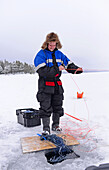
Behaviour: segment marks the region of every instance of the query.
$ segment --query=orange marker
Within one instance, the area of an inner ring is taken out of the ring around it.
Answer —
[[[78,93],[77,91],[77,98],[83,98],[83,91],[82,93]]]

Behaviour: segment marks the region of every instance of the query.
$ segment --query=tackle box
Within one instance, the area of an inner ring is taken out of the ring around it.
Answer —
[[[26,109],[20,109],[16,110],[17,120],[19,124],[20,122],[20,124],[25,126],[26,127],[32,127],[36,126],[41,125],[41,121],[39,115],[39,110],[36,110],[32,108],[28,108]]]

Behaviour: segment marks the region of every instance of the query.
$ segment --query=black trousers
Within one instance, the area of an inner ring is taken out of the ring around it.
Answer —
[[[40,111],[39,115],[40,113],[40,118],[49,117],[50,117],[53,112],[53,115],[56,115],[55,114],[60,117],[64,115],[64,111],[62,107],[63,103],[63,94],[55,94],[41,93],[37,93],[37,99],[39,103],[40,101]],[[54,117],[56,116],[52,116]]]

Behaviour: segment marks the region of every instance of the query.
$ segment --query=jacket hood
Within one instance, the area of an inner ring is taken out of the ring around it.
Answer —
[[[56,47],[57,49],[61,49],[62,47],[62,46],[59,39],[57,34],[53,32],[52,32],[48,34],[47,34],[45,42],[43,43],[41,47],[43,50],[47,48],[49,42],[56,41],[57,46]]]

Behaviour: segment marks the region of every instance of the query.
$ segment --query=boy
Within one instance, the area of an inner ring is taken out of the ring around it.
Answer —
[[[52,130],[55,131],[60,131],[62,130],[59,125],[60,121],[60,117],[64,115],[64,111],[62,107],[63,103],[63,95],[64,89],[63,91],[62,83],[60,79],[62,71],[62,70],[66,69],[69,73],[76,74],[81,73],[83,72],[82,68],[80,68],[77,66],[66,57],[62,52],[57,49],[59,49],[63,48],[60,42],[57,34],[53,32],[51,32],[46,36],[46,40],[43,44],[41,48],[42,48],[37,54],[34,60],[34,63],[36,68],[36,72],[37,72],[39,76],[38,84],[38,88],[37,99],[39,103],[40,101],[40,116],[42,119],[43,126],[43,130],[42,135],[46,135],[50,134],[50,117],[52,112],[52,122],[53,120],[52,126]]]

